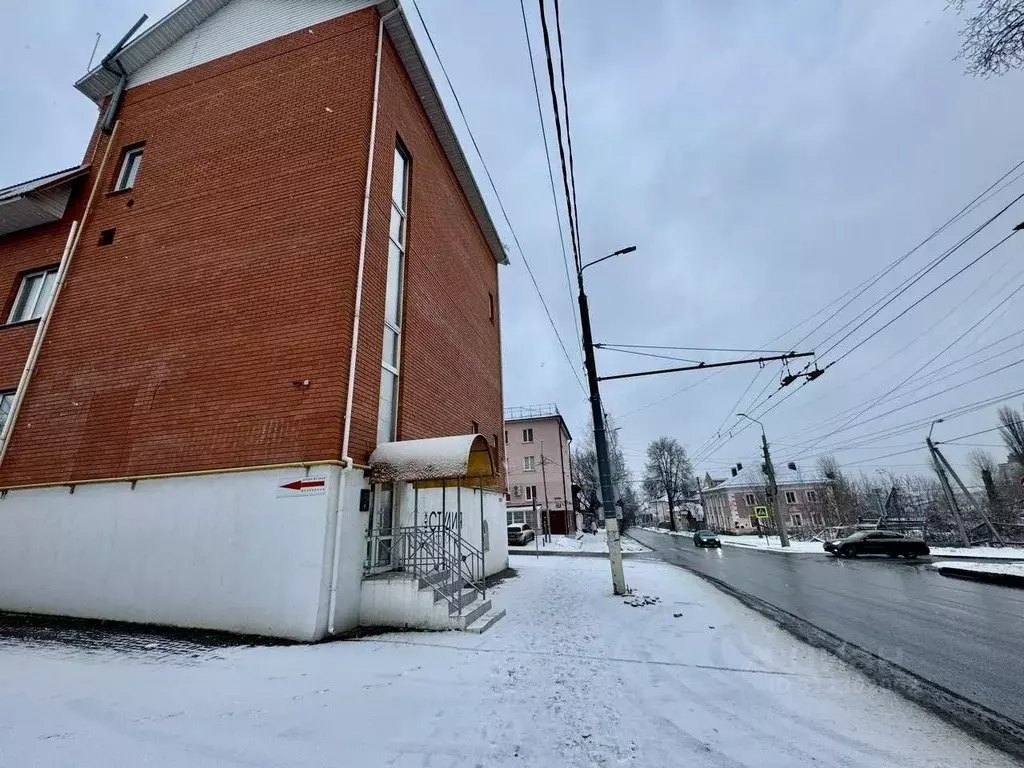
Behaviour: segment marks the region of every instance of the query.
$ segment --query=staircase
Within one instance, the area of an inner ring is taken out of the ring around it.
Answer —
[[[413,526],[390,530],[369,532],[366,567],[367,575],[362,582],[360,624],[428,629],[452,629],[477,633],[483,633],[506,615],[504,610],[496,610],[486,595],[483,553],[448,526]]]

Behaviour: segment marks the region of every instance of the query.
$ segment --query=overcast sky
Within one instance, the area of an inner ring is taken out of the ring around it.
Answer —
[[[588,261],[630,244],[638,251],[587,271],[595,340],[604,343],[817,351],[823,368],[1024,221],[1024,201],[990,225],[845,342],[828,351],[846,332],[827,337],[1021,193],[1024,181],[1013,183],[923,247],[821,330],[802,338],[839,306],[834,301],[904,254],[1024,158],[1022,75],[985,80],[964,76],[956,55],[959,18],[944,11],[945,1],[758,2],[564,0],[562,16],[583,256]],[[878,433],[1024,387],[1024,363],[960,387],[959,383],[1024,359],[1024,333],[983,348],[1024,327],[1024,289],[900,390],[857,415],[994,309],[1024,278],[1024,235],[1016,236],[775,408],[763,418],[777,459],[811,467],[818,456],[832,451],[850,470],[925,472],[924,426],[888,437]],[[514,1],[419,0],[524,252],[520,253],[466,141],[466,145],[513,262],[501,272],[506,406],[557,402],[577,439],[589,429],[588,403],[553,333],[522,262],[529,259],[580,380],[584,380],[556,220],[565,207],[552,201],[519,4]],[[157,19],[177,4],[166,0],[39,0],[0,9],[0,187],[78,163],[96,116],[95,107],[71,85],[85,70],[97,31],[103,33],[99,56],[144,12]],[[758,394],[776,390],[782,368],[733,367],[716,375],[694,372],[603,384],[604,405],[621,427],[618,438],[635,470],[641,470],[646,442],[662,434],[677,437],[698,460],[696,470],[724,474],[735,460],[751,460],[760,442],[756,427],[719,441]],[[936,426],[938,440],[995,426],[995,405]],[[598,359],[603,374],[683,363],[602,351]],[[550,113],[536,2],[526,2],[546,120]],[[458,129],[466,135],[423,34],[420,40]],[[960,441],[981,444],[1004,461],[996,432]],[[743,354],[662,352],[710,362]],[[971,446],[949,446],[951,459],[961,463]],[[751,413],[761,413],[790,393],[789,387]],[[791,332],[785,333],[830,303],[830,309]],[[955,389],[920,403],[912,402],[951,387]],[[856,415],[849,429],[829,434]],[[844,419],[821,423],[852,408]]]

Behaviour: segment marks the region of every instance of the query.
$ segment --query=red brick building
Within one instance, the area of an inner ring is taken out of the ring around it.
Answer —
[[[203,626],[311,639],[357,624],[367,528],[397,527],[413,513],[400,505],[414,489],[372,483],[370,458],[378,444],[477,433],[490,446],[487,485],[500,490],[502,401],[497,270],[506,256],[403,12],[394,0],[192,0],[132,39],[75,85],[99,106],[99,117],[81,166],[0,192],[0,280],[7,302],[0,340],[0,413],[6,418],[0,464],[1,522],[0,608]],[[459,531],[483,549],[483,514],[475,531]],[[481,503],[502,496],[480,488]],[[495,531],[503,528],[504,509],[495,512]],[[181,580],[173,594],[159,584]],[[157,592],[139,600],[141,584]]]

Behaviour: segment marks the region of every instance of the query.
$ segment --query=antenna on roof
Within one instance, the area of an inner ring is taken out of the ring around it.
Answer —
[[[94,44],[87,67],[86,72],[88,72],[92,69],[92,65],[95,55],[97,49],[101,38],[101,33],[97,31],[96,38]]]

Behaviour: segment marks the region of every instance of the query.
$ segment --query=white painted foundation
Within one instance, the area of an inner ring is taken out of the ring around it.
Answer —
[[[308,474],[325,478],[324,492],[280,497],[278,486],[305,475],[304,469],[244,472],[139,481],[134,488],[127,482],[60,487],[10,491],[0,501],[0,610],[205,628],[310,641],[325,636],[332,561],[327,559],[326,537],[333,505],[341,503],[342,556],[339,562],[336,626],[338,631],[357,625],[361,565],[358,502],[363,472],[332,467],[312,467]]]

